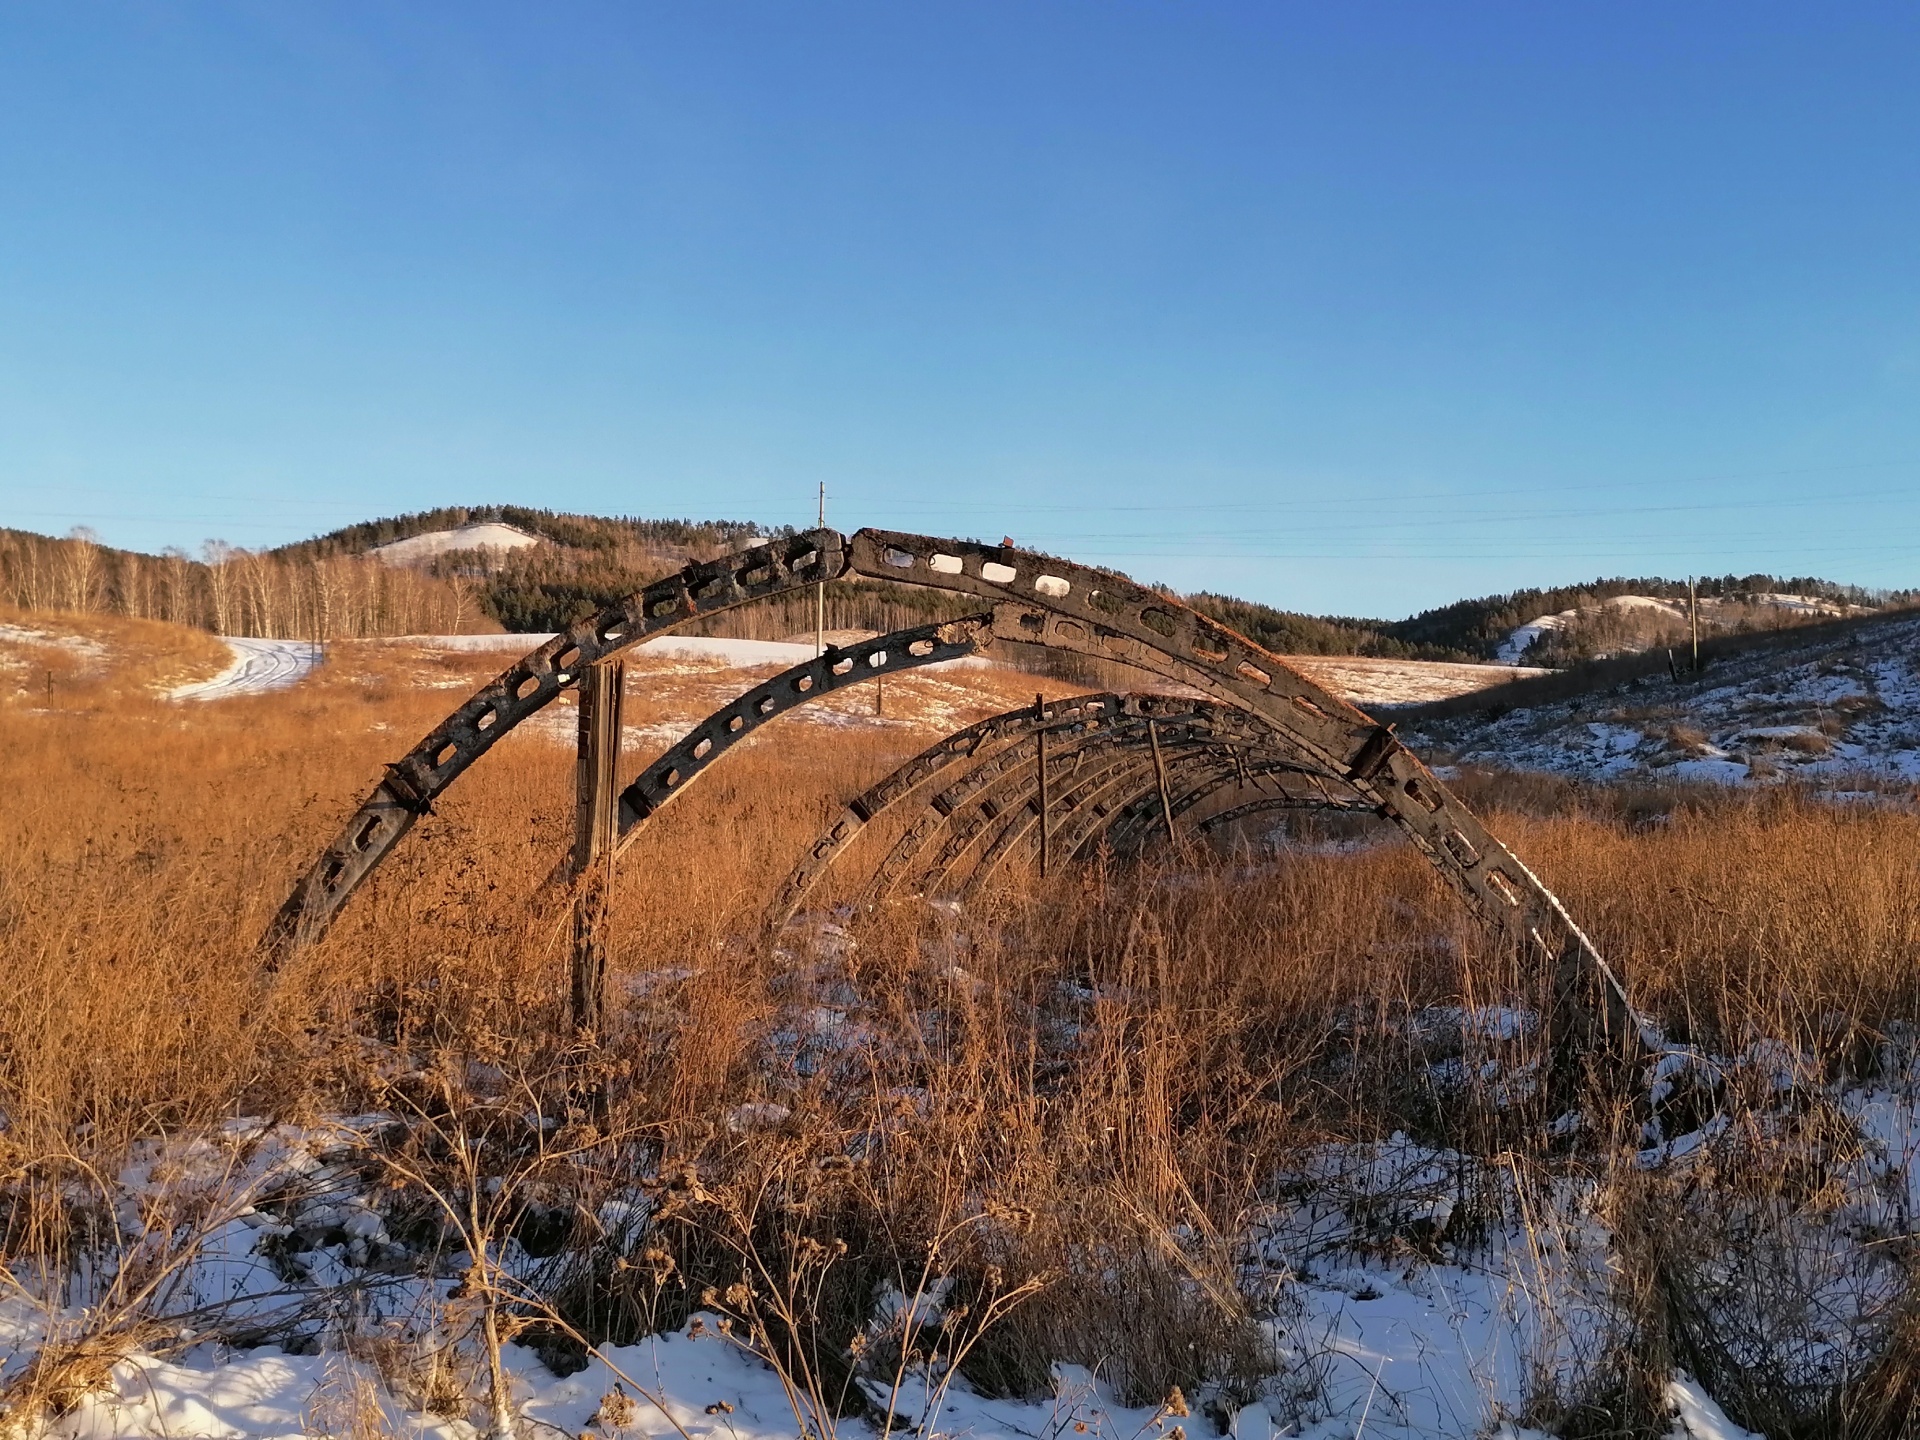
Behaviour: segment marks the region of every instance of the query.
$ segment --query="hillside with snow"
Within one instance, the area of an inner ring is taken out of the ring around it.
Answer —
[[[441,555],[460,551],[485,550],[508,552],[543,544],[541,538],[510,525],[494,522],[480,522],[446,529],[424,532],[374,547],[368,552],[384,564],[395,566],[426,564]]]
[[[1497,663],[1553,665],[1569,658],[1589,659],[1641,652],[1660,644],[1674,645],[1690,635],[1696,606],[1700,634],[1707,636],[1868,613],[1866,606],[1800,594],[1761,591],[1727,596],[1700,596],[1694,602],[1628,593],[1537,617],[1514,628],[1498,646],[1493,657]]]
[[[1906,612],[1815,636],[1802,645],[1761,649],[1718,658],[1700,676],[1651,674],[1606,690],[1535,705],[1520,703],[1501,712],[1410,722],[1404,738],[1437,761],[1551,772],[1589,780],[1690,779],[1745,783],[1799,779],[1838,789],[1910,784],[1920,780],[1920,616]]]

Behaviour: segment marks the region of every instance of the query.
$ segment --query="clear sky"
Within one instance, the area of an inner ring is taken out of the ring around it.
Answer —
[[[12,0],[0,9],[0,523],[56,534],[83,523],[118,545],[275,544],[383,513],[497,500],[595,512],[808,522],[823,479],[832,522],[1014,539],[1188,589],[1218,588],[1309,611],[1397,615],[1464,595],[1607,574],[1780,571],[1892,586],[1920,585],[1920,7],[1861,4],[1066,4],[112,3]]]

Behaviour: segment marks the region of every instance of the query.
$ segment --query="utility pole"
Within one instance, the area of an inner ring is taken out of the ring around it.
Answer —
[[[1700,671],[1699,642],[1697,600],[1697,591],[1694,577],[1689,575],[1689,608],[1691,635],[1692,671],[1697,676]]]
[[[818,584],[816,594],[816,657],[824,655],[824,607],[825,585],[824,580]],[[818,512],[817,521],[819,528],[825,529],[825,488],[824,481],[820,481],[818,492]]]

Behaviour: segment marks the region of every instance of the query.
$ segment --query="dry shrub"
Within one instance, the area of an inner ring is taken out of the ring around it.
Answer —
[[[1230,1245],[1288,1157],[1314,1145],[1406,1132],[1483,1151],[1539,1145],[1536,1131],[1473,1090],[1441,1094],[1432,1077],[1440,1063],[1522,1065],[1460,1026],[1442,1041],[1423,1019],[1440,1007],[1538,1006],[1541,976],[1489,945],[1407,846],[1173,857],[1124,870],[1059,871],[1043,885],[1015,870],[956,917],[908,903],[852,924],[851,946],[754,943],[773,888],[844,800],[928,741],[910,729],[850,732],[786,721],[742,746],[645,832],[623,858],[615,896],[608,1126],[637,1140],[625,1161],[634,1179],[695,1173],[704,1193],[680,1231],[572,1235],[544,1290],[566,1321],[594,1341],[676,1323],[755,1264],[780,1275],[805,1244],[848,1246],[810,1308],[760,1320],[769,1345],[849,1352],[885,1284],[911,1295],[938,1215],[968,1222],[942,1253],[957,1304],[1034,1280],[1045,1286],[972,1343],[966,1373],[988,1389],[1033,1389],[1053,1358],[1099,1366],[1131,1398],[1252,1394],[1281,1364],[1231,1280]],[[509,736],[422,825],[265,1003],[253,944],[294,877],[397,750],[439,718],[455,689],[421,689],[407,656],[340,646],[326,672],[292,692],[182,710],[126,701],[81,719],[0,706],[0,869],[0,1109],[8,1118],[7,1256],[58,1260],[75,1233],[56,1186],[22,1178],[76,1140],[105,1165],[135,1138],[246,1112],[298,1117],[379,1103],[375,1058],[541,1049],[562,1026],[567,924],[541,886],[571,836],[571,750],[533,733]],[[1871,1069],[1891,1028],[1920,1014],[1912,956],[1920,939],[1920,819],[1892,809],[1836,809],[1798,796],[1586,791],[1562,782],[1466,778],[1491,823],[1567,902],[1643,1003],[1679,1033],[1725,1053],[1777,1036],[1820,1056],[1835,1076]],[[1609,1412],[1640,1406],[1645,1387],[1624,1369]],[[1888,1358],[1881,1394],[1905,1394]],[[570,1195],[594,1215],[607,1190]],[[482,656],[457,684],[498,667]]]

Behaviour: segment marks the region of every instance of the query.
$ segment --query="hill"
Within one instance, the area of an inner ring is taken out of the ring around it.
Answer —
[[[252,553],[210,540],[197,559],[177,550],[158,556],[112,549],[82,531],[63,539],[0,529],[0,600],[24,611],[66,609],[168,620],[228,634],[297,639],[475,631],[550,632],[694,560],[716,558],[760,537],[792,532],[747,521],[592,516],[510,505],[441,508],[358,523],[294,544]],[[1687,626],[1685,581],[1617,577],[1461,600],[1400,620],[1306,615],[1227,595],[1199,592],[1188,603],[1276,653],[1419,661],[1524,663],[1555,668],[1674,644]],[[1764,631],[1913,603],[1914,592],[1874,592],[1817,578],[1756,575],[1711,577],[1699,583],[1701,628],[1707,634]],[[826,622],[831,629],[886,631],[962,613],[972,602],[915,587],[869,582],[828,590]],[[695,626],[695,633],[775,640],[814,628],[813,598],[794,596]]]
[[[1911,791],[1920,774],[1920,616],[1911,609],[1835,620],[1745,640],[1722,639],[1706,649],[1708,664],[1701,674],[1624,660],[1591,667],[1591,684],[1577,689],[1578,670],[1408,711],[1401,726],[1405,740],[1435,762],[1557,773],[1584,780],[1705,780],[1738,783],[1798,780],[1826,789]]]

